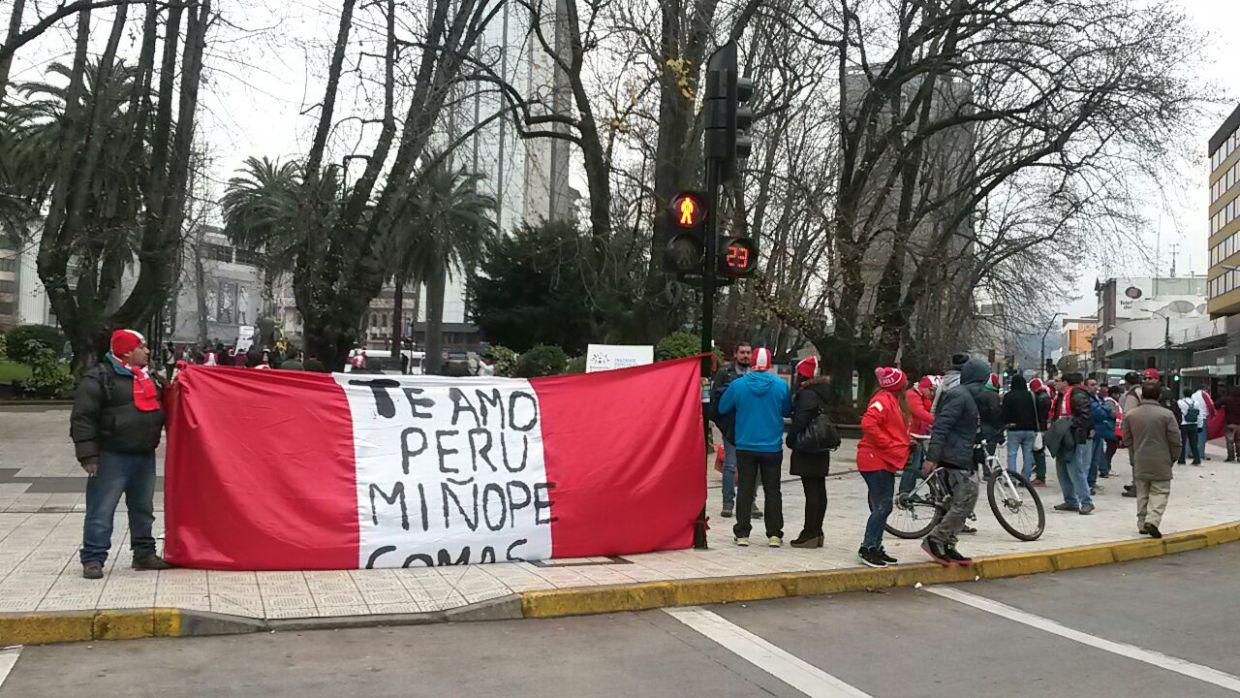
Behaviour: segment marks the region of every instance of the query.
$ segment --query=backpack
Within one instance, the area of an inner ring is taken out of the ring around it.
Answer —
[[[1200,416],[1200,411],[1195,405],[1186,411],[1183,416],[1183,423],[1188,424],[1197,424]]]

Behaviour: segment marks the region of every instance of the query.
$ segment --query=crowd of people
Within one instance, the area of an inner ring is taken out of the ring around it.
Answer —
[[[226,345],[218,340],[201,344],[186,344],[178,345],[168,341],[161,350],[160,359],[165,378],[170,380],[180,366],[191,365],[216,366],[230,366],[260,369],[302,370],[324,372],[328,370],[325,364],[313,355],[308,357],[281,338],[272,346],[253,344],[239,350],[237,345]],[[351,366],[365,368],[365,355],[354,350],[349,359]]]
[[[1097,509],[1094,497],[1105,489],[1101,481],[1121,475],[1113,460],[1121,448],[1126,449],[1130,475],[1121,495],[1137,499],[1138,533],[1157,537],[1169,495],[1172,465],[1201,465],[1210,426],[1224,420],[1228,462],[1240,460],[1240,388],[1217,401],[1204,389],[1193,390],[1177,400],[1158,369],[1127,373],[1120,385],[1109,385],[1078,373],[1067,372],[1051,380],[1013,375],[1007,386],[985,361],[962,353],[952,356],[948,371],[911,381],[898,366],[875,369],[876,389],[863,408],[855,462],[867,489],[868,511],[857,556],[865,566],[882,567],[898,562],[883,547],[884,529],[897,497],[914,491],[919,479],[942,467],[942,480],[950,495],[947,513],[922,541],[921,548],[939,564],[972,564],[957,548],[960,534],[976,533],[968,524],[978,497],[977,467],[989,456],[1005,457],[1008,470],[1034,487],[1047,488],[1047,460],[1052,458],[1062,499],[1054,510],[1091,516]],[[780,480],[785,445],[791,451],[791,474],[801,478],[805,494],[805,522],[792,547],[823,547],[830,454],[841,442],[828,417],[834,393],[818,359],[813,356],[797,364],[791,385],[773,374],[770,350],[739,343],[730,362],[715,374],[712,386],[713,421],[722,433],[723,518],[735,517],[734,544],[748,546],[754,518],[763,518],[769,546],[781,547],[785,538]],[[762,509],[757,504],[758,484],[763,490]]]

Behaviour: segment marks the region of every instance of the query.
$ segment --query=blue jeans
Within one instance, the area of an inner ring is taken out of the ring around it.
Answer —
[[[1186,457],[1191,450],[1194,464],[1200,464],[1203,456],[1199,445],[1200,431],[1196,425],[1181,425],[1182,447],[1179,460],[1182,464],[1186,461]]]
[[[1199,447],[1198,452],[1203,460],[1207,457],[1206,447],[1208,442],[1208,426],[1202,423],[1199,435]]]
[[[156,545],[152,530],[154,520],[153,497],[156,480],[155,453],[136,454],[103,452],[99,457],[97,474],[88,478],[86,493],[86,510],[80,559],[83,564],[90,562],[105,563],[110,549],[114,515],[121,496],[125,494],[131,537],[131,547],[135,556],[156,553]]]
[[[1032,478],[1034,467],[1033,445],[1037,432],[1025,430],[1010,430],[1007,435],[1007,467],[1010,472],[1020,472],[1028,480]],[[1018,452],[1023,460],[1023,471],[1017,471],[1017,460]]]
[[[1090,492],[1089,475],[1092,463],[1093,449],[1093,441],[1088,439],[1075,447],[1070,463],[1069,476],[1072,482],[1072,489],[1079,506],[1093,505]]]
[[[1088,473],[1088,483],[1091,489],[1095,487],[1099,474],[1106,472],[1106,459],[1105,455],[1106,447],[1106,443],[1104,438],[1100,436],[1094,436],[1091,441],[1091,446],[1090,465]]]
[[[724,509],[733,507],[735,500],[736,478],[736,469],[737,465],[735,445],[724,437],[723,441],[724,449],[724,460],[722,474],[722,501]]]
[[[913,491],[916,487],[916,483],[921,477],[921,470],[923,466],[925,458],[925,447],[920,443],[915,443],[911,446],[910,455],[900,479],[899,490],[900,494],[907,494]]]
[[[866,524],[862,547],[869,548],[876,548],[881,546],[886,521],[892,510],[895,481],[894,473],[885,470],[861,472],[868,489],[868,503],[871,511]]]

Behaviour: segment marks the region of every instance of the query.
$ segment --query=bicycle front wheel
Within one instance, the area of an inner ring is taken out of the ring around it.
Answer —
[[[933,490],[927,481],[922,481],[914,491],[906,494],[896,494],[893,503],[893,508],[884,527],[889,534],[904,539],[915,539],[924,537],[943,517],[945,512],[934,495]]]
[[[1035,541],[1041,536],[1045,528],[1045,512],[1043,504],[1037,492],[1027,480],[1019,474],[997,468],[987,477],[987,494],[990,507],[1001,526],[1011,535],[1022,541]]]

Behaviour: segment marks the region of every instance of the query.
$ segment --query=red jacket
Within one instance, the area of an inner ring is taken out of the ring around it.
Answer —
[[[933,420],[933,415],[931,411],[932,401],[928,396],[922,394],[917,385],[908,389],[905,394],[905,398],[911,413],[911,433],[921,435],[929,435]]]
[[[858,446],[857,463],[859,471],[872,471],[885,470],[895,473],[903,468],[908,458],[910,439],[908,426],[901,411],[897,394],[883,390],[872,398],[861,420],[862,436]]]

